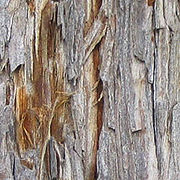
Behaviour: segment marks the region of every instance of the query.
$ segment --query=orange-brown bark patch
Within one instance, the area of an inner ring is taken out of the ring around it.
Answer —
[[[148,0],[148,6],[153,6],[155,1],[156,0]]]
[[[20,159],[21,164],[32,170],[34,166],[34,163],[27,160],[23,160],[25,159],[21,160]]]

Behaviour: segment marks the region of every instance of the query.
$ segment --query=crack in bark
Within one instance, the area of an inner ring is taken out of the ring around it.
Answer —
[[[152,101],[152,115],[153,123],[154,139],[155,152],[157,164],[158,176],[159,176],[160,170],[160,166],[159,162],[160,163],[158,159],[158,148],[157,131],[157,122],[155,108],[155,91],[156,93],[155,85],[156,77],[155,79],[156,75],[156,61],[157,47],[157,43],[158,41],[157,36],[159,33],[159,29],[154,29],[154,52],[153,57],[154,55],[154,60],[153,64],[154,62],[153,77],[153,81],[151,85]],[[153,11],[152,16],[153,16],[152,20],[152,24],[154,24],[154,28],[156,28],[155,21],[155,9],[153,6]]]
[[[15,172],[16,173],[15,171],[16,167],[15,158],[13,154],[13,163],[11,160],[12,164],[12,172],[13,180],[16,180]]]
[[[153,77],[153,81],[151,85],[152,101],[152,117],[153,123],[154,139],[155,152],[158,168],[157,166],[158,170],[158,175],[159,173],[159,167],[158,156],[158,152],[157,145],[158,147],[157,140],[157,125],[155,111],[155,82],[156,78],[155,80],[156,72],[156,61],[157,45],[157,33],[156,29],[154,29],[154,44],[155,42],[154,49],[154,55],[153,53],[154,59],[153,57],[154,61]],[[153,21],[152,24],[154,24],[154,28],[155,26],[155,10],[153,6],[152,21]]]
[[[154,81],[152,85],[151,84],[152,98],[152,112],[153,126],[154,134],[154,138],[155,152],[157,161],[158,163],[158,154],[157,150],[158,152],[157,148],[158,144],[157,146],[157,128],[156,130],[157,126],[157,125],[155,113],[155,102],[154,97],[155,99],[154,94],[155,94],[154,85]]]

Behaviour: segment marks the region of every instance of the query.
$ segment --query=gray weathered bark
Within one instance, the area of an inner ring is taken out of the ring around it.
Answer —
[[[180,174],[180,0],[174,0],[92,0],[0,0],[0,158],[0,180],[14,179],[19,180],[45,179],[82,180],[86,179],[119,180],[180,180]]]

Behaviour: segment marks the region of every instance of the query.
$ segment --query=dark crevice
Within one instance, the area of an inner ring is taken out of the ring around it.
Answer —
[[[18,74],[19,72],[24,66],[23,64],[19,64],[13,71],[14,74]]]
[[[180,0],[178,0],[178,2],[176,3],[178,3],[176,11],[176,13],[175,13],[178,20],[180,23]]]
[[[75,147],[76,146],[73,146],[73,150],[77,155],[81,160],[82,158],[82,157],[77,151]]]
[[[154,65],[153,78],[153,83],[151,84],[152,100],[152,112],[153,124],[154,138],[155,150],[157,162],[158,162],[158,154],[157,145],[158,147],[157,142],[157,126],[156,117],[155,112],[156,114],[155,109],[155,61],[156,60],[154,60]],[[154,54],[154,58],[155,59],[155,53]],[[155,50],[156,52],[156,49]]]
[[[11,161],[12,163],[12,172],[13,180],[16,180],[15,174],[17,173],[15,171],[16,167],[15,158],[13,154],[13,157]]]
[[[103,83],[101,79],[100,78],[100,74],[99,67],[101,63],[100,55],[99,50],[100,52],[100,48],[101,42],[99,42],[96,46],[93,52],[93,60],[95,72],[94,71],[95,81],[98,81],[97,90],[96,88],[97,96],[97,104],[96,102],[97,110],[97,139],[95,140],[97,144],[96,147],[95,163],[94,172],[94,179],[96,179],[98,178],[97,169],[97,154],[99,147],[99,142],[100,134],[102,129],[103,121],[103,112],[104,102],[102,94],[103,92]]]
[[[56,154],[57,167],[57,177],[60,177],[60,168],[59,167],[61,166],[60,162],[61,164],[58,153],[56,151],[55,154],[56,152],[55,156]]]
[[[154,82],[151,86],[152,98],[152,112],[153,124],[154,138],[155,149],[156,153],[156,158],[158,162],[158,153],[157,150],[158,152],[157,148],[158,144],[157,146],[157,125],[155,113],[155,106],[154,93],[155,95]]]
[[[99,147],[99,139],[102,128],[103,122],[102,117],[103,119],[102,115],[103,117],[103,110],[104,102],[103,97],[98,104],[98,112],[97,123],[98,135],[97,148],[98,151]],[[97,89],[98,95],[99,98],[100,94],[101,92],[102,94],[103,88],[103,83],[101,79],[100,81]]]
[[[154,17],[155,11],[153,7],[152,27],[153,25],[154,29],[154,55],[153,53],[154,61],[153,77],[153,81],[151,85],[152,101],[152,114],[153,124],[154,138],[155,152],[157,163],[158,173],[159,175],[160,170],[160,166],[158,158],[158,143],[157,138],[158,140],[157,133],[157,121],[155,113],[156,113],[155,106],[155,91],[156,91],[155,87],[156,79],[155,80],[156,76],[156,59],[157,51],[156,53],[157,49],[157,43],[158,41],[157,36],[159,33],[159,31],[155,29],[155,15]]]

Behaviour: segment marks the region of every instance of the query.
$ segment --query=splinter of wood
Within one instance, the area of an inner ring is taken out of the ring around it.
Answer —
[[[93,108],[95,106],[102,100],[103,96],[103,92],[101,92],[100,96],[97,101],[93,104]]]

